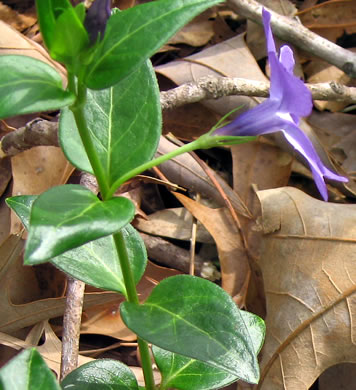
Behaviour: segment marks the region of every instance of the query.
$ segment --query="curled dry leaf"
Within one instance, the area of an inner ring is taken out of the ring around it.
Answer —
[[[227,209],[226,208],[212,209],[201,204],[179,193],[174,193],[177,198],[205,227],[213,237],[216,243],[218,251],[221,268],[222,286],[235,300],[239,304],[243,303],[245,299],[246,289],[250,275],[250,269],[246,252],[242,242],[241,236],[236,227]]]
[[[327,203],[313,199],[297,189],[287,187],[258,192],[262,207],[262,220],[265,237],[260,264],[264,279],[267,300],[266,339],[262,354],[261,379],[257,389],[276,390],[307,390],[325,369],[333,365],[344,362],[356,362],[356,330],[355,326],[356,314],[356,206]]]

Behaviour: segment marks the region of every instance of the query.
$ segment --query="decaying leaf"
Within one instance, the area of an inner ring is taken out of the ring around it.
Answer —
[[[216,243],[218,251],[221,268],[222,286],[239,304],[243,303],[250,275],[250,270],[247,255],[241,237],[227,209],[226,208],[212,209],[197,202],[181,194],[177,193],[175,195],[178,199],[205,227],[213,237]]]
[[[265,235],[260,265],[263,273],[267,300],[266,339],[262,354],[261,370],[262,374],[258,389],[273,390],[307,390],[325,369],[335,364],[346,362],[356,362],[356,244],[356,206],[327,203],[313,199],[297,189],[286,187],[277,189],[262,191],[258,193],[262,206],[262,222]]]
[[[0,247],[0,310],[1,314],[0,321],[0,332],[10,333],[28,326],[35,325],[40,321],[45,320],[63,315],[65,304],[65,297],[61,296],[56,298],[39,299],[23,304],[14,304],[11,299],[14,289],[19,290],[20,287],[18,283],[14,283],[21,275],[17,265],[22,264],[22,252],[24,245],[23,240],[18,236],[10,236]],[[117,298],[117,294],[106,292],[97,292],[95,293],[86,293],[84,300],[84,308],[109,302],[114,302]],[[31,296],[30,291],[33,295],[33,290],[26,290],[27,296]],[[33,268],[25,267],[29,272],[33,272]],[[16,291],[16,296],[19,296],[20,291]]]
[[[60,148],[51,146],[40,146],[31,149],[12,157],[12,167],[14,183],[13,186],[13,195],[37,195],[56,185],[64,184],[74,170],[73,166],[68,162]],[[12,220],[11,233],[16,234],[21,231],[22,225],[17,216],[12,212]]]
[[[147,219],[138,218],[135,223],[136,228],[144,232],[149,234],[181,240],[189,241],[191,237],[192,215],[184,208],[174,208],[170,209],[165,209],[149,215]],[[197,231],[197,242],[210,243],[214,242],[211,236],[203,226],[199,223]]]

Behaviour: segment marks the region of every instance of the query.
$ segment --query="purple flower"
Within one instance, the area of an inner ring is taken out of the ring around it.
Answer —
[[[90,41],[91,45],[95,43],[98,37],[100,32],[100,39],[102,39],[104,35],[106,27],[107,20],[108,20],[111,14],[111,0],[95,0],[92,4],[87,12],[84,23],[84,25],[89,34]]]
[[[344,182],[348,182],[347,178],[340,176],[326,168],[320,159],[312,143],[302,130],[298,126],[300,117],[308,116],[311,112],[313,106],[311,93],[301,80],[294,76],[293,71],[295,63],[292,50],[287,46],[281,47],[278,59],[270,24],[271,14],[263,8],[263,21],[266,38],[268,55],[271,70],[270,87],[270,97],[261,104],[244,113],[227,125],[215,131],[213,135],[256,136],[281,131],[287,140],[308,162],[318,189],[324,200],[329,199],[324,178]]]

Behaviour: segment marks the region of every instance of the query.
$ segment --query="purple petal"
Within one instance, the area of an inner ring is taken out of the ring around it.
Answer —
[[[285,120],[282,130],[287,140],[308,162],[312,171],[313,177],[318,189],[322,196],[324,200],[328,199],[327,189],[325,184],[324,177],[330,179],[342,182],[347,182],[349,179],[336,174],[331,171],[323,164],[318,155],[312,143],[303,131],[299,128],[293,123]]]
[[[267,99],[262,103],[243,113],[227,125],[219,129],[214,132],[215,135],[248,136],[254,136],[269,133],[280,130],[281,120],[276,115],[279,103],[270,99]]]
[[[270,80],[271,84],[270,91],[270,98],[280,102],[279,112],[287,112],[296,116],[309,116],[313,106],[311,93],[302,80],[293,75],[294,62],[293,51],[287,46],[282,46],[279,60],[277,57],[272,31],[270,25],[270,21],[271,17],[269,12],[263,9],[263,20],[266,37],[268,56],[271,72],[271,76]]]
[[[293,75],[293,74],[295,63],[293,52],[289,46],[285,45],[280,48],[280,50],[279,61],[289,73]]]
[[[84,23],[84,25],[89,34],[91,44],[95,43],[98,37],[100,32],[100,39],[102,39],[104,35],[106,28],[107,21],[111,15],[111,0],[95,0],[92,4],[87,12]]]
[[[263,8],[262,13],[263,24],[265,33],[267,48],[267,52],[270,53],[275,53],[276,55],[276,49],[274,40],[270,24],[271,16],[271,15],[268,11]]]

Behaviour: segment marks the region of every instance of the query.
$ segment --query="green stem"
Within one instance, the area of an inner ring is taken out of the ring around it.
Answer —
[[[71,109],[73,113],[82,142],[91,165],[97,180],[100,189],[101,195],[103,200],[109,199],[112,195],[108,195],[109,191],[109,186],[105,178],[106,176],[104,170],[100,161],[90,134],[85,117],[84,110],[86,99],[86,87],[78,82],[77,100],[75,104]],[[75,86],[73,81],[69,81],[68,88],[74,88]]]
[[[139,301],[136,289],[136,285],[134,279],[131,266],[130,266],[128,253],[124,238],[122,232],[118,232],[113,235],[116,248],[117,252],[118,252],[121,269],[126,289],[127,295],[127,301],[132,303],[139,304]],[[148,345],[145,341],[138,337],[138,344],[140,352],[143,372],[145,381],[146,389],[149,390],[154,390],[156,389],[154,381],[153,373],[150,354]]]
[[[114,193],[110,191],[107,181],[105,179],[106,176],[90,134],[85,117],[84,111],[87,89],[79,80],[76,87],[74,75],[68,73],[68,89],[78,96],[75,104],[71,109],[73,113],[81,139],[97,180],[103,200],[110,199]],[[133,276],[132,269],[129,262],[129,258],[125,241],[122,231],[113,235],[114,240],[120,263],[123,277],[127,293],[127,300],[132,303],[139,304],[135,281]],[[153,373],[148,343],[138,337],[138,344],[140,353],[146,388],[148,390],[156,390]]]
[[[128,172],[115,181],[111,187],[109,191],[109,196],[112,196],[120,185],[121,185],[128,180],[144,171],[149,169],[177,156],[187,152],[189,152],[203,147],[202,146],[201,137],[197,140],[182,146],[172,151],[157,158],[147,162],[139,166]]]

